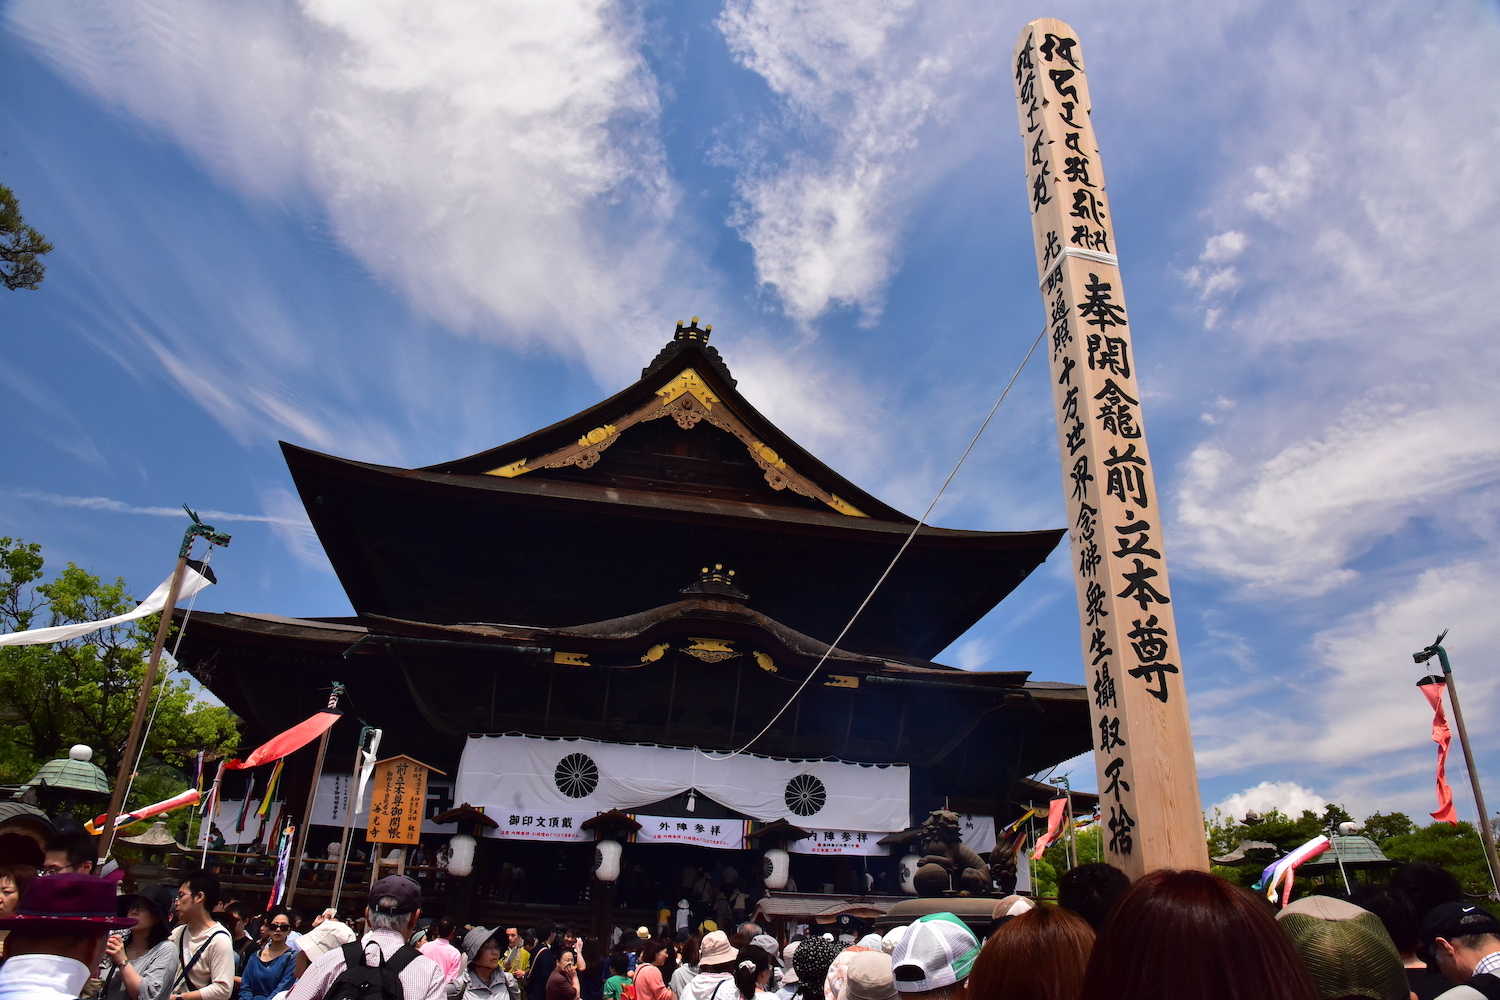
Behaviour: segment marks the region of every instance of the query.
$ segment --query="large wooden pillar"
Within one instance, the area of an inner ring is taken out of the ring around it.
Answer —
[[[1020,35],[1012,61],[1024,149],[1040,286],[1047,316],[1046,348],[1049,356],[1069,522],[1073,576],[1077,592],[1107,859],[1133,877],[1162,867],[1207,869],[1208,862],[1181,662],[1162,537],[1163,517],[1144,430],[1130,322],[1121,281],[1113,221],[1090,114],[1091,103],[1081,47],[1074,31],[1060,20],[1033,20]]]

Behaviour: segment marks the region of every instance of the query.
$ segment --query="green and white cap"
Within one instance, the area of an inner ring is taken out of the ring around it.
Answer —
[[[955,914],[943,912],[925,915],[912,923],[892,954],[893,975],[897,990],[903,993],[921,993],[955,984],[967,978],[979,953],[980,943],[973,933]]]

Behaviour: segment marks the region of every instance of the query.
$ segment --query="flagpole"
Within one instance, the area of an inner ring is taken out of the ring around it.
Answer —
[[[1421,664],[1436,654],[1443,669],[1445,685],[1453,711],[1454,719],[1464,753],[1477,809],[1479,827],[1492,882],[1491,900],[1500,898],[1500,883],[1497,879],[1500,867],[1493,830],[1483,796],[1474,756],[1472,752],[1456,689],[1456,684],[1446,650],[1441,644],[1447,633],[1446,629],[1431,645],[1413,656],[1415,662]]]
[[[148,663],[147,670],[138,698],[131,728],[122,754],[105,819],[98,855],[101,862],[108,857],[115,837],[115,821],[122,808],[125,791],[131,777],[135,757],[166,639],[170,629],[172,614],[180,595],[183,575],[194,538],[202,536],[212,545],[228,546],[230,535],[215,531],[211,526],[203,524],[195,513],[183,505],[194,522],[185,532]]]
[[[328,726],[321,735],[305,811],[303,815],[300,829],[296,835],[296,842],[287,882],[285,905],[290,906],[294,899],[307,839],[312,824],[311,820],[332,727]],[[344,684],[334,681],[326,711],[336,711],[339,697],[345,690]]]
[[[340,908],[340,898],[348,861],[349,843],[356,804],[356,794],[360,772],[363,765],[361,758],[364,752],[365,740],[372,727],[366,726],[361,730],[355,756],[353,771],[347,791],[345,814],[340,844],[340,853],[330,902],[330,906],[336,910]]]

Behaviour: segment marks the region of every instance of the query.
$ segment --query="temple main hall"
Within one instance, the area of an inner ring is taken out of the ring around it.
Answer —
[[[694,891],[693,872],[739,872],[753,911],[822,917],[902,897],[901,838],[937,808],[962,816],[965,843],[987,853],[997,830],[1051,791],[1025,778],[1091,748],[1088,702],[1083,686],[1030,680],[1028,670],[964,671],[932,661],[1035,571],[1065,535],[1063,529],[999,532],[921,526],[865,610],[829,650],[917,523],[820,462],[754,409],[696,318],[676,331],[634,384],[574,416],[479,454],[413,470],[354,461],[282,443],[288,470],[355,615],[298,619],[252,612],[192,615],[180,662],[244,720],[250,747],[323,709],[335,682],[344,686],[314,806],[306,856],[321,860],[340,836],[362,727],[381,728],[380,758],[403,755],[430,767],[421,841],[401,858],[431,896],[426,910],[486,924],[597,917],[603,887],[618,923],[641,924]],[[484,813],[471,873],[457,876],[443,862],[462,804]],[[310,751],[288,759],[284,811],[298,823],[314,777]],[[248,859],[223,877],[257,888],[250,844],[265,828],[222,829],[229,850]],[[328,905],[331,865],[307,862],[296,890],[298,906]],[[764,829],[780,830],[789,864],[781,890],[767,892]],[[597,839],[623,840],[618,877],[606,887],[593,876]],[[351,857],[367,860],[363,816],[355,816]],[[344,905],[359,898],[362,874],[349,875]]]

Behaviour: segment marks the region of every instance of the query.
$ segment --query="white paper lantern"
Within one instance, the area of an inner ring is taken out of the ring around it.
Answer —
[[[776,890],[783,888],[787,883],[789,876],[789,856],[786,851],[778,848],[773,848],[765,851],[762,869],[763,873],[763,882],[766,888]]]
[[[596,844],[594,868],[594,875],[598,880],[606,882],[614,882],[619,878],[621,867],[622,845],[613,839],[603,839]]]
[[[456,834],[450,838],[448,845],[450,853],[447,869],[450,874],[461,877],[471,875],[473,868],[476,846],[476,840],[468,834]]]
[[[903,857],[899,864],[900,883],[902,891],[908,894],[916,895],[917,890],[914,883],[914,877],[920,864],[921,857],[914,852]]]

